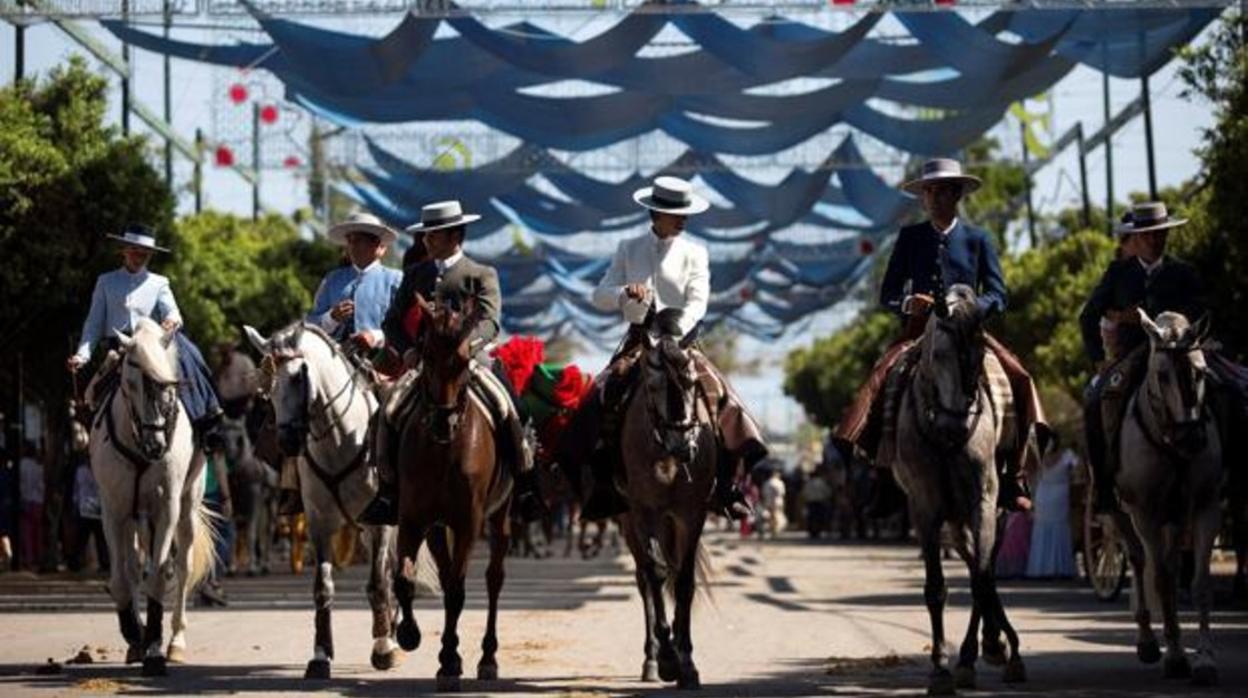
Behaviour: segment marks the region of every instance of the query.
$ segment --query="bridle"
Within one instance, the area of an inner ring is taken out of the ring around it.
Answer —
[[[1184,409],[1199,408],[1200,418],[1192,420],[1182,420],[1174,418],[1165,400],[1153,388],[1153,380],[1146,379],[1141,390],[1137,391],[1133,412],[1145,438],[1154,448],[1163,453],[1172,461],[1182,462],[1194,455],[1185,451],[1182,445],[1184,435],[1204,425],[1207,413],[1192,377],[1187,371],[1176,371]],[[1200,350],[1199,343],[1172,342],[1164,346],[1152,346],[1151,351],[1166,354],[1173,365],[1204,373],[1207,369],[1193,367],[1189,353]],[[1146,402],[1147,412],[1140,406]]]
[[[926,442],[944,452],[953,452],[962,449],[975,433],[984,414],[992,403],[992,393],[982,366],[982,352],[975,350],[959,353],[958,360],[959,373],[963,383],[964,403],[961,407],[949,407],[940,399],[935,380],[929,375],[932,362],[924,355],[920,360],[920,366],[909,386],[912,410],[914,411],[919,435]],[[940,417],[948,417],[959,423],[968,424],[965,434],[954,440],[944,438],[935,427]],[[935,325],[938,331],[952,335],[960,334],[944,328],[944,320],[936,320]],[[980,398],[981,390],[987,396],[986,400]],[[977,367],[975,359],[978,355],[979,360]]]
[[[126,399],[127,408],[131,423],[131,436],[142,450],[146,435],[160,433],[164,438],[164,446],[160,454],[150,455],[150,460],[158,460],[167,453],[172,443],[172,436],[177,424],[178,395],[176,391],[180,381],[160,381],[147,375],[132,357],[124,357],[125,365],[140,372],[144,386],[144,396],[155,395],[154,400],[161,422],[145,422],[139,410],[139,401],[126,388],[127,383],[124,379],[120,381],[119,389]]]

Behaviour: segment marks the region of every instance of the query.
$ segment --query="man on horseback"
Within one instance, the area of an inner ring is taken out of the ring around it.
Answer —
[[[1094,506],[1097,513],[1108,513],[1117,509],[1112,482],[1117,469],[1118,450],[1116,445],[1128,398],[1142,378],[1147,357],[1147,337],[1140,325],[1137,309],[1144,309],[1152,318],[1165,311],[1179,312],[1193,322],[1206,312],[1199,272],[1191,265],[1165,253],[1169,230],[1187,223],[1186,219],[1171,219],[1163,202],[1148,202],[1135,205],[1117,230],[1119,236],[1130,238],[1124,247],[1128,253],[1110,264],[1080,314],[1080,324],[1086,353],[1098,370],[1085,394],[1085,426],[1096,494]],[[1109,360],[1101,335],[1102,325],[1107,322],[1113,327],[1113,359]]]
[[[474,307],[466,347],[472,362],[472,384],[495,411],[496,439],[503,459],[510,464],[515,484],[515,503],[524,520],[535,520],[541,516],[542,510],[531,452],[527,444],[513,388],[489,352],[500,331],[501,295],[497,271],[468,257],[462,250],[468,224],[480,219],[480,215],[464,213],[459,202],[453,200],[430,204],[422,207],[421,222],[407,228],[405,232],[422,237],[429,259],[406,268],[396,301],[390,308],[383,323],[386,340],[395,351],[401,354],[408,369],[419,370],[420,357],[412,328],[420,322],[416,294],[454,308]],[[393,456],[393,427],[384,405],[379,414],[377,461],[380,483],[378,495],[361,516],[361,522],[376,525],[397,524],[398,482]],[[391,396],[390,404],[401,403],[406,395]]]
[[[356,350],[369,351],[380,349],[386,342],[382,324],[403,276],[400,271],[381,265],[386,249],[397,240],[397,234],[372,214],[357,211],[328,231],[327,236],[330,241],[345,246],[350,263],[330,271],[322,280],[306,320],[319,326],[340,343]],[[302,510],[297,470],[294,459],[283,460],[279,513],[292,516]]]
[[[132,333],[139,318],[146,317],[158,322],[167,333],[172,331],[177,344],[180,379],[179,396],[191,420],[197,444],[213,451],[220,447],[220,438],[215,432],[222,413],[212,375],[196,345],[181,331],[182,319],[167,277],[151,272],[147,267],[153,253],[170,251],[155,244],[155,233],[147,226],[132,223],[119,235],[108,234],[109,238],[121,242],[123,264],[121,268],[103,274],[97,280],[77,351],[66,360],[67,368],[75,374],[89,361],[96,345],[106,348],[106,355],[88,389],[88,398],[96,410],[116,386],[119,378],[118,352],[120,345],[116,332]]]
[[[980,187],[981,179],[964,173],[959,162],[942,158],[925,161],[919,177],[902,185],[904,190],[919,197],[930,220],[900,229],[880,290],[880,304],[898,314],[904,322],[902,335],[884,354],[840,421],[832,439],[848,463],[856,446],[871,459],[875,459],[883,426],[881,390],[894,367],[898,366],[922,333],[935,304],[953,284],[965,284],[976,291],[978,304],[985,317],[1004,312],[1008,297],[998,257],[989,232],[960,220],[957,209],[962,198]],[[1023,471],[1028,439],[1033,427],[1039,452],[1043,453],[1050,435],[1032,379],[1014,354],[992,336],[985,335],[988,346],[1007,375],[1018,411],[1020,442],[1016,456],[1005,460],[999,499],[1006,508],[1025,509],[1030,507]]]
[[[648,234],[621,242],[604,277],[593,292],[593,302],[600,310],[619,311],[630,324],[627,336],[594,386],[596,397],[586,409],[595,410],[601,445],[592,461],[594,488],[580,515],[586,519],[606,518],[624,512],[628,507],[614,486],[622,409],[632,385],[646,332],[652,328],[659,334],[659,350],[666,356],[680,356],[687,346],[698,377],[710,399],[717,400],[718,438],[724,447],[717,465],[715,492],[718,507],[734,518],[744,518],[750,511],[734,480],[739,462],[748,470],[768,454],[760,430],[724,377],[696,347],[689,347],[698,336],[700,322],[706,313],[709,294],[709,265],[706,247],[681,236],[688,217],[705,211],[710,203],[693,192],[690,183],[674,177],[658,177],[652,186],[636,191],[633,200],[650,211],[651,229]]]

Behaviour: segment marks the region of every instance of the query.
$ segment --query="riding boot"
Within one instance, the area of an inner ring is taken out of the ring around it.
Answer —
[[[293,457],[287,457],[282,460],[279,484],[278,515],[293,517],[303,512],[303,506],[299,483],[297,463],[297,459]]]
[[[393,525],[398,524],[398,491],[396,458],[394,453],[397,449],[394,444],[395,430],[381,411],[378,412],[373,457],[378,477],[378,491],[359,517],[359,523],[376,526]]]
[[[715,498],[715,505],[721,514],[733,520],[745,520],[753,515],[752,509],[738,486],[736,477],[738,462],[743,459],[720,446],[716,467]]]
[[[998,504],[1007,511],[1020,512],[1030,510],[1032,505],[1029,489],[1024,475],[1022,474],[1020,464],[1016,458],[1011,457],[1005,459],[999,477]]]
[[[622,403],[632,365],[618,365],[613,362],[610,373],[603,385],[600,397],[602,414],[599,429],[599,444],[590,457],[590,468],[592,475],[592,489],[582,507],[580,518],[584,520],[601,520],[611,518],[628,511],[628,504],[615,486],[615,475],[619,468],[619,439],[622,417]]]
[[[1097,382],[1085,391],[1084,400],[1084,423],[1093,490],[1093,509],[1095,514],[1110,514],[1118,508],[1113,491],[1113,479],[1107,466],[1108,448],[1102,409],[1102,393],[1105,378],[1102,374]]]
[[[524,522],[531,522],[539,520],[547,513],[541,495],[536,472],[524,428],[518,416],[513,411],[506,421],[507,434],[504,440],[507,459],[511,465],[514,484],[513,499],[516,510]]]

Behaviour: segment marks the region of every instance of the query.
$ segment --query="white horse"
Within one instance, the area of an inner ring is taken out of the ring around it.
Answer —
[[[127,663],[142,660],[144,676],[166,675],[166,659],[161,647],[164,603],[171,581],[173,593],[172,636],[168,650],[168,661],[181,662],[185,659],[186,603],[189,591],[206,576],[214,562],[215,530],[203,505],[205,482],[202,476],[204,457],[194,449],[191,423],[179,399],[176,345],[158,324],[146,318],[140,319],[132,337],[117,333],[122,346],[119,387],[106,400],[94,421],[90,439],[90,460],[99,485],[105,536],[113,561],[108,589],[116,605],[121,631],[128,644]],[[147,606],[146,628],[141,630],[137,602],[140,579],[139,539],[149,540],[151,571],[144,583]],[[140,514],[151,530],[139,530]]]
[[[1144,381],[1130,399],[1120,435],[1121,465],[1114,481],[1126,516],[1118,516],[1133,568],[1132,604],[1137,624],[1137,655],[1145,664],[1159,661],[1162,655],[1151,627],[1145,588],[1150,582],[1160,599],[1166,644],[1164,673],[1165,678],[1189,678],[1201,686],[1218,683],[1210,623],[1212,596],[1209,571],[1213,543],[1221,527],[1222,439],[1205,398],[1207,365],[1201,346],[1206,328],[1204,321],[1191,325],[1181,313],[1163,312],[1153,321],[1141,309],[1139,321],[1149,338],[1148,366]],[[1189,532],[1196,563],[1191,592],[1199,613],[1199,640],[1193,665],[1189,663],[1180,638],[1180,626],[1176,608],[1180,555],[1185,531]]]
[[[297,322],[266,339],[250,326],[244,328],[249,339],[273,370],[274,383],[269,393],[274,408],[279,443],[286,456],[298,456],[302,497],[315,550],[317,568],[314,590],[316,613],[313,657],[308,663],[304,678],[329,679],[334,655],[331,619],[333,596],[333,535],[345,524],[353,524],[377,492],[376,472],[367,466],[371,434],[369,425],[379,405],[367,378],[361,375],[328,335],[314,325]],[[372,559],[367,594],[373,614],[373,648],[370,660],[375,669],[386,670],[399,666],[404,655],[394,639],[396,606],[390,582],[395,562],[394,527],[364,526]]]

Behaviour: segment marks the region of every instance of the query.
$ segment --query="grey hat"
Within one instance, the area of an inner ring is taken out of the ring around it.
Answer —
[[[378,237],[387,245],[393,243],[398,237],[396,232],[384,223],[376,216],[366,212],[358,211],[349,215],[347,219],[331,227],[327,234],[328,239],[338,244],[345,244],[347,235],[353,232],[361,232]]]
[[[1130,212],[1123,216],[1123,222],[1114,230],[1119,236],[1149,231],[1167,229],[1181,226],[1187,223],[1189,219],[1175,219],[1170,217],[1164,202],[1142,202],[1134,205]]]
[[[707,210],[710,205],[706,199],[693,192],[692,185],[686,181],[672,176],[662,176],[655,179],[652,186],[642,188],[634,192],[633,198],[640,205],[650,210],[685,216],[701,213]]]
[[[917,195],[925,185],[937,182],[954,181],[963,183],[963,194],[967,194],[979,189],[983,182],[977,177],[963,173],[961,164],[956,160],[945,158],[936,158],[924,162],[921,169],[920,176],[904,183],[901,188],[906,192]]]
[[[153,230],[145,225],[132,223],[127,226],[120,235],[108,234],[107,237],[121,242],[125,245],[161,252],[169,252],[170,250],[155,244],[155,235]]]
[[[416,234],[463,225],[479,220],[481,216],[477,214],[464,214],[459,200],[447,200],[422,206],[420,222],[406,228],[405,233]]]

